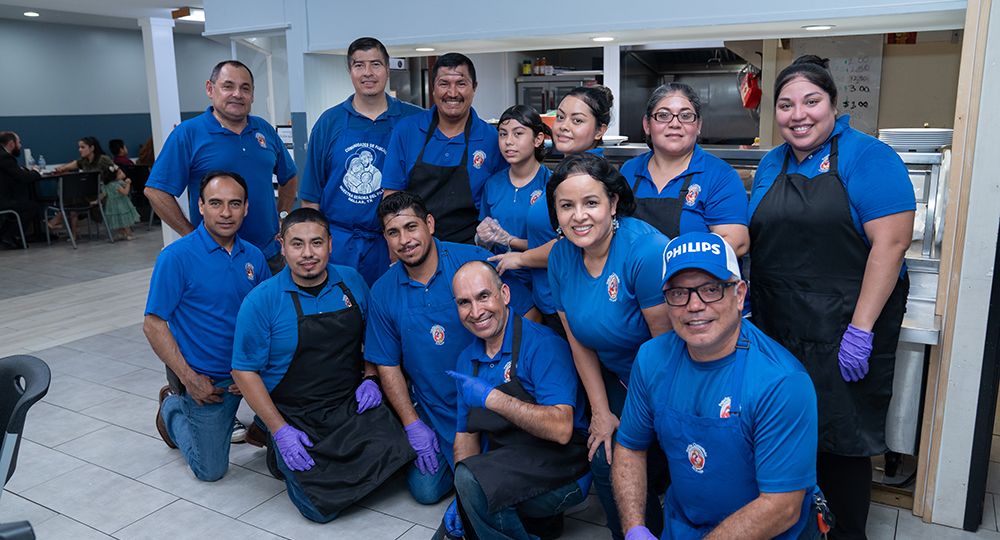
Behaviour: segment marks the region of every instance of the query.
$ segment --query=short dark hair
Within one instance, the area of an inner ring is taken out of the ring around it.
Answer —
[[[797,77],[802,77],[811,83],[817,86],[829,95],[831,104],[836,104],[837,92],[837,86],[831,74],[828,70],[829,64],[829,59],[821,58],[815,55],[802,55],[795,59],[792,64],[782,70],[778,75],[775,81],[774,92],[774,101],[776,105],[782,88]]]
[[[617,196],[617,203],[615,208],[617,217],[630,216],[634,213],[636,206],[635,198],[631,188],[620,172],[603,157],[589,152],[570,155],[563,159],[553,173],[546,187],[546,195],[551,226],[555,229],[559,227],[555,205],[555,191],[558,185],[571,176],[578,174],[585,174],[602,184],[608,197]]]
[[[348,64],[348,69],[350,69],[350,63],[355,52],[360,51],[367,51],[373,49],[377,49],[382,56],[385,63],[388,64],[389,56],[387,49],[378,39],[371,37],[360,37],[362,38],[355,39],[349,46],[347,50]]]
[[[611,114],[614,98],[612,91],[607,87],[600,85],[594,86],[582,86],[573,88],[566,96],[572,96],[579,99],[588,105],[592,113],[597,120],[598,126],[603,125],[610,125],[612,119]]]
[[[120,151],[125,147],[125,142],[121,139],[111,139],[109,142],[109,150],[112,156],[117,156]]]
[[[100,156],[105,154],[101,146],[99,141],[96,137],[92,136],[85,136],[79,140],[89,146],[93,147],[93,161],[95,162]]]
[[[509,120],[513,120],[532,130],[533,136],[537,137],[538,134],[542,133],[548,136],[552,135],[551,129],[542,120],[538,112],[531,105],[514,105],[503,112],[497,125],[498,129],[505,122]],[[539,162],[543,161],[547,152],[543,143],[542,145],[535,148],[534,153],[535,157]]]
[[[0,146],[3,146],[11,142],[17,140],[18,137],[16,133],[12,131],[0,131]]]
[[[248,189],[247,184],[244,178],[236,172],[219,170],[215,170],[205,174],[200,183],[199,192],[199,200],[204,201],[204,191],[208,183],[219,177],[229,177],[238,183],[244,189],[244,201],[248,200]]]
[[[435,81],[438,73],[441,68],[457,68],[463,65],[468,66],[469,75],[472,81],[474,88],[477,84],[476,72],[472,60],[463,54],[455,52],[450,52],[438,57],[431,71],[431,84]]]
[[[701,102],[699,96],[692,87],[684,83],[676,82],[669,82],[658,87],[653,91],[647,101],[645,115],[646,119],[651,119],[658,103],[667,96],[675,94],[679,94],[689,101],[696,115],[701,116]],[[651,140],[647,134],[645,137],[645,141],[648,147],[653,148]]]
[[[307,207],[300,207],[287,215],[282,223],[279,236],[284,237],[289,228],[296,224],[305,223],[317,223],[322,225],[329,235],[329,221],[325,215],[320,211],[316,209]]]
[[[216,64],[211,72],[209,80],[213,83],[216,83],[222,68],[227,65],[245,69],[249,73],[251,80],[251,84],[254,85],[254,77],[251,69],[240,61],[233,59],[222,61]]]
[[[424,221],[429,213],[423,200],[419,195],[404,191],[399,191],[383,198],[377,208],[377,214],[380,223],[383,223],[385,217],[389,215],[396,214],[408,209],[412,209],[415,215]]]

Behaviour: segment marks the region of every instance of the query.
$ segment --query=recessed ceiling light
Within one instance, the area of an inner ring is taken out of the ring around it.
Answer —
[[[33,18],[38,17],[41,15],[39,13],[32,11],[27,11],[22,14],[26,17],[30,17]]]
[[[599,36],[597,37],[590,38],[595,42],[609,42],[614,41],[615,38],[610,36]]]
[[[421,52],[431,52],[435,51],[435,49],[431,47],[418,47],[414,49],[416,50],[414,51]]]
[[[813,25],[803,25],[801,28],[808,31],[824,31],[833,29],[837,25],[827,24],[817,24]]]

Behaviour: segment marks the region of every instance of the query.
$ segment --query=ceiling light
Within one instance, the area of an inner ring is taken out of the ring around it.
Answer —
[[[36,12],[32,11],[27,11],[22,14],[26,17],[34,18],[40,16],[40,14]]]
[[[417,52],[431,52],[435,51],[435,49],[431,47],[419,47],[415,48],[416,53]]]
[[[827,24],[816,24],[812,25],[803,25],[801,28],[808,31],[824,31],[833,29],[837,25]]]
[[[590,38],[595,42],[610,42],[614,41],[615,38],[610,36],[599,36],[597,37]]]
[[[193,22],[205,22],[205,14],[204,10],[199,8],[184,7],[171,11],[172,19]]]

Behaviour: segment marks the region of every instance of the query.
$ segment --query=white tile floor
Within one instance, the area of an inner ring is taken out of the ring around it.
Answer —
[[[26,252],[0,251],[0,357],[12,354],[34,354],[49,363],[53,375],[49,394],[30,411],[16,471],[0,498],[0,522],[30,520],[39,539],[239,539],[310,538],[419,540],[431,537],[447,503],[424,507],[415,503],[397,477],[330,524],[316,525],[302,518],[287,499],[283,483],[268,476],[262,450],[246,445],[232,445],[229,473],[217,483],[196,482],[176,451],[168,449],[157,436],[154,424],[157,391],[164,383],[162,365],[150,351],[140,329],[150,270],[161,245],[159,229],[147,232],[140,227],[137,240],[110,245],[99,240],[81,242],[74,252],[67,243],[35,244]],[[872,540],[990,538],[1000,540],[993,494],[988,495],[983,527],[977,534],[924,523],[909,512],[873,504],[867,533]],[[592,496],[589,505],[566,520],[565,539],[609,539],[600,506]],[[238,416],[247,422],[252,416],[244,404]]]

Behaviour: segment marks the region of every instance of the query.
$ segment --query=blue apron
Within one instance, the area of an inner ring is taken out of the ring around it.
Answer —
[[[726,518],[760,496],[755,474],[754,448],[741,429],[742,394],[749,344],[742,330],[737,346],[735,362],[727,385],[729,390],[726,395],[731,396],[730,415],[726,418],[702,417],[676,410],[665,404],[656,404],[655,428],[669,464],[671,483],[664,502],[664,530],[661,540],[700,539]],[[778,538],[797,538],[805,523],[801,520]],[[803,512],[808,513],[812,498],[808,493],[803,502]],[[681,362],[676,362],[671,380],[675,378]]]
[[[388,251],[376,213],[377,207],[382,198],[381,174],[394,122],[373,122],[365,129],[351,128],[352,115],[345,109],[346,120],[344,129],[337,138],[330,153],[332,168],[323,188],[321,209],[330,221],[332,244],[331,262],[358,269],[370,287],[389,267]]]

